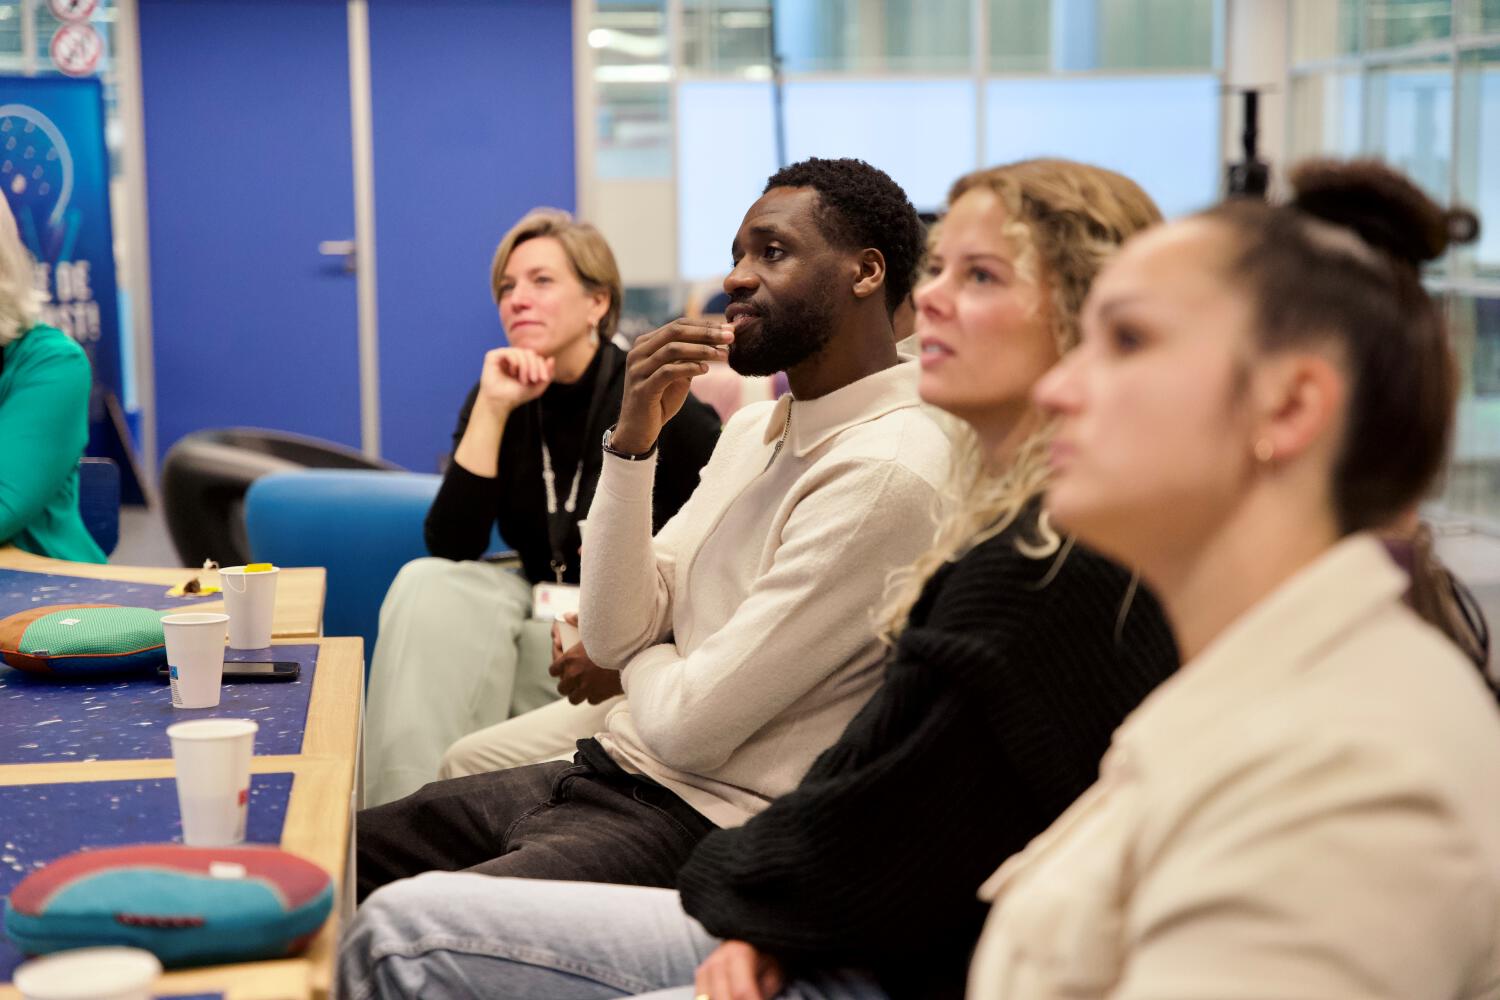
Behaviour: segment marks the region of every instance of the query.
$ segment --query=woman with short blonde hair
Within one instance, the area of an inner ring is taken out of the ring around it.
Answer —
[[[538,754],[525,733],[487,737],[488,729],[544,705],[555,718],[539,730],[553,743],[557,732],[587,736],[598,730],[613,690],[584,692],[599,704],[571,705],[558,701],[558,682],[547,672],[554,658],[549,622],[532,618],[534,585],[577,585],[581,523],[587,515],[602,465],[600,440],[620,410],[625,353],[609,341],[620,318],[623,292],[614,255],[598,230],[561,210],[540,207],[526,214],[502,238],[490,266],[490,288],[509,344],[489,351],[459,416],[450,464],[426,520],[425,538],[431,556],[404,566],[384,601],[372,663],[365,740],[366,805],[379,805],[405,796],[453,766],[488,770]],[[663,440],[654,515],[658,528],[686,501],[717,438],[718,421],[707,407],[690,404],[669,425]],[[520,557],[520,573],[483,560],[495,530]],[[461,739],[457,755],[444,756]]]
[[[620,275],[613,253],[601,233],[591,224],[574,219],[570,213],[559,209],[539,208],[531,211],[506,233],[493,256],[491,267],[491,294],[498,307],[507,284],[506,269],[512,255],[518,246],[530,240],[546,237],[557,241],[580,283],[589,295],[605,297],[604,311],[591,323],[591,336],[608,341],[617,330],[622,307],[623,291]]]
[[[88,358],[78,344],[58,330],[40,322],[40,307],[45,298],[33,288],[33,261],[23,245],[8,204],[0,198],[0,546],[13,545],[35,554],[82,562],[103,563],[106,556],[84,527],[78,508],[78,465],[88,438],[88,410],[92,379]]]

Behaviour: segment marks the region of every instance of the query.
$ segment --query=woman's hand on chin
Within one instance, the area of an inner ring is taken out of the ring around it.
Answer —
[[[546,358],[527,348],[505,347],[486,352],[480,382],[479,400],[497,415],[505,415],[517,408],[538,398],[553,381],[555,366],[553,358]]]

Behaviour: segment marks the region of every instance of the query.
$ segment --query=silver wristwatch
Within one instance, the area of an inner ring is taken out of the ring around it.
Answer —
[[[654,442],[649,450],[642,454],[633,454],[615,449],[612,445],[612,436],[616,426],[612,425],[603,433],[602,446],[604,452],[629,461],[643,461],[649,459],[656,453],[659,442]]]

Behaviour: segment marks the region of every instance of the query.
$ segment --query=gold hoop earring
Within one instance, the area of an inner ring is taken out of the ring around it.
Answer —
[[[1269,439],[1263,438],[1257,441],[1254,447],[1254,455],[1258,462],[1262,464],[1269,464],[1275,459],[1275,446]]]

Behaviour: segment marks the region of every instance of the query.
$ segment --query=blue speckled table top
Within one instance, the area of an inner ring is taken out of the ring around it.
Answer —
[[[157,584],[93,579],[0,568],[0,618],[43,605],[66,604],[110,604],[158,609],[188,608],[206,601],[221,600],[220,595],[167,597],[168,588]],[[184,581],[193,571],[184,569]]]
[[[256,755],[294,755],[301,751],[319,646],[312,644],[287,644],[261,650],[226,650],[226,662],[274,659],[298,661],[301,671],[298,680],[225,683],[218,707],[206,709],[173,709],[168,685],[154,674],[83,682],[59,682],[0,666],[0,765],[170,758],[171,752],[165,729],[174,722],[207,717],[249,718],[259,724],[254,746]]]
[[[4,786],[0,786],[0,895],[7,896],[26,875],[53,860],[86,848],[114,847],[138,843],[181,842],[181,825],[174,779],[167,778]],[[247,826],[247,842],[274,845],[280,842],[294,777],[291,773],[252,774]],[[0,982],[7,982],[22,956],[0,937]]]

